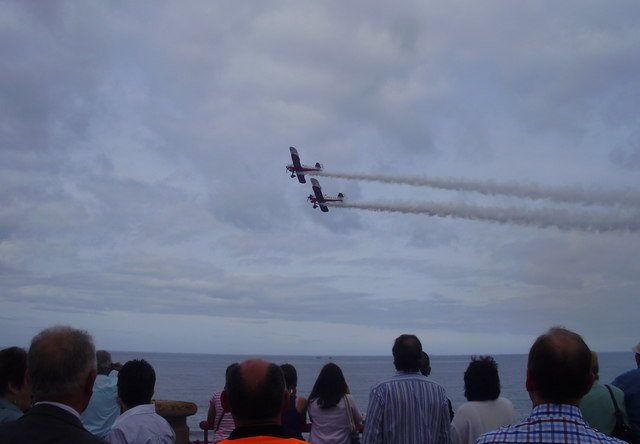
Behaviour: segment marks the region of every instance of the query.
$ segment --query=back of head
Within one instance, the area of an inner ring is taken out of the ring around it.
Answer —
[[[399,371],[412,372],[416,372],[420,370],[420,365],[422,357],[422,345],[418,338],[414,335],[403,334],[395,340],[392,350],[395,368]]]
[[[500,394],[500,385],[497,362],[490,356],[481,356],[480,358],[472,357],[470,364],[464,374],[465,392],[465,396],[468,401],[481,401],[494,400],[498,398]]]
[[[119,371],[117,384],[118,392],[118,396],[122,402],[128,408],[132,408],[136,406],[150,403],[153,396],[156,378],[155,372],[152,366],[146,360],[133,360],[125,363]]]
[[[11,384],[14,388],[19,389],[23,387],[27,366],[27,355],[26,351],[18,347],[10,347],[0,351],[0,397],[3,397],[9,393],[9,384]]]
[[[340,367],[334,363],[328,363],[322,368],[309,396],[309,400],[316,399],[318,405],[322,408],[329,408],[335,406],[348,392],[348,387],[342,371]]]
[[[293,365],[286,363],[288,364],[282,364],[280,367],[283,373],[285,379],[286,389],[292,392],[296,389],[297,385],[297,371]]]
[[[573,404],[579,401],[589,390],[592,382],[591,371],[591,352],[581,336],[564,328],[555,327],[537,338],[530,350],[528,360],[528,370],[536,394],[545,402],[561,404]]]
[[[111,372],[112,368],[112,359],[110,353],[104,350],[99,350],[96,352],[97,364],[97,374],[107,375]]]
[[[33,338],[28,354],[28,374],[31,381],[33,394],[37,400],[41,400],[68,396],[73,395],[81,391],[89,373],[96,369],[96,358],[95,349],[92,338],[87,332],[74,329],[67,326],[55,326],[41,332]]]
[[[283,407],[285,391],[285,382],[283,373],[278,365],[258,359],[251,359],[233,366],[227,371],[225,388],[231,412],[235,420],[253,421],[268,420],[280,417]]]

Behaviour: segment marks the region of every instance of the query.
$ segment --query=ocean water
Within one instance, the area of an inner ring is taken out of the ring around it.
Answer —
[[[154,399],[189,401],[198,405],[198,412],[187,420],[191,433],[191,439],[202,439],[203,434],[198,425],[207,416],[208,402],[213,391],[223,388],[225,370],[229,364],[242,361],[253,356],[229,355],[123,352],[112,352],[112,359],[123,363],[131,359],[145,359],[154,367],[157,377]],[[277,364],[290,363],[296,367],[298,374],[298,396],[307,397],[322,366],[332,361],[341,367],[353,396],[362,412],[366,411],[370,387],[376,382],[395,372],[391,356],[273,356],[260,356]],[[526,355],[522,354],[507,355],[493,355],[499,367],[501,383],[501,395],[511,400],[520,419],[526,418],[531,409],[531,402],[525,388]],[[429,378],[444,386],[455,410],[465,401],[463,375],[470,360],[470,356],[431,356],[432,373]],[[601,382],[609,383],[619,374],[636,366],[632,352],[605,352],[599,354]]]

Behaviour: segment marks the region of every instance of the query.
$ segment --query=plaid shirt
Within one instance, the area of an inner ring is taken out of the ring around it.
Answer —
[[[486,433],[479,437],[475,444],[506,443],[544,443],[549,444],[553,443],[574,444],[600,444],[604,443],[619,444],[624,444],[624,441],[609,437],[590,427],[583,419],[579,408],[571,405],[557,404],[543,404],[534,408],[530,416],[521,423],[504,427],[498,430]]]

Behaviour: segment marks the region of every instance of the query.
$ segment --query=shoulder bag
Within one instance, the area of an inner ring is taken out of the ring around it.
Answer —
[[[622,412],[619,408],[615,399],[613,392],[609,386],[610,385],[605,384],[605,386],[609,392],[614,406],[616,420],[614,428],[611,434],[612,437],[625,441],[630,444],[636,444],[635,434],[631,428],[624,421]]]
[[[350,425],[350,440],[351,444],[360,444],[360,440],[359,431],[356,426],[354,421],[352,409],[350,404],[346,395],[345,395],[343,399],[345,404],[345,407],[347,411],[348,420]]]

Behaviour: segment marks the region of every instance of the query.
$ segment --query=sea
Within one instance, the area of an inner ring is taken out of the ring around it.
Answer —
[[[113,361],[123,363],[132,359],[146,359],[156,370],[156,383],[154,399],[194,402],[198,409],[196,414],[187,418],[191,440],[203,439],[203,433],[199,427],[199,421],[206,419],[211,393],[224,387],[224,372],[229,364],[257,356],[233,355],[129,352],[111,352]],[[340,366],[348,383],[351,393],[362,412],[366,413],[370,387],[377,381],[395,373],[391,356],[303,356],[269,355],[259,357],[280,365],[288,362],[296,367],[298,375],[298,395],[307,398],[323,365],[332,362]],[[525,388],[525,378],[527,354],[509,354],[505,355],[492,355],[498,364],[501,386],[501,396],[508,398],[513,403],[519,420],[529,415],[531,408],[531,402]],[[470,355],[442,356],[430,356],[432,372],[429,378],[444,386],[452,403],[454,411],[465,401],[463,375],[470,361]],[[630,352],[599,352],[600,382],[609,383],[618,375],[635,367],[634,355]]]

